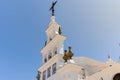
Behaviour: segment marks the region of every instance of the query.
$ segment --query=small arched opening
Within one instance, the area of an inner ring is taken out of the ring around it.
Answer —
[[[113,78],[113,80],[120,80],[120,73],[117,73]]]

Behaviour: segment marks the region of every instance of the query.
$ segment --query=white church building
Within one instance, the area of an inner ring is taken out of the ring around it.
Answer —
[[[68,50],[69,51],[64,50],[64,40],[67,38],[62,34],[61,30],[61,26],[56,22],[54,12],[51,17],[51,18],[50,22],[46,31],[45,31],[47,35],[47,40],[44,47],[41,51],[42,55],[42,62],[43,62],[41,66],[39,67],[38,71],[37,80],[120,80],[120,62],[114,62],[109,56],[108,59],[106,62],[101,62],[85,57],[73,57],[74,54],[72,53],[71,48],[70,46]]]

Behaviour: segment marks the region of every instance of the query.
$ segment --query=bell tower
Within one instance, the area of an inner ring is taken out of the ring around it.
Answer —
[[[53,58],[51,57],[57,54],[64,54],[64,40],[67,38],[63,36],[61,31],[61,27],[55,20],[55,16],[53,16],[52,15],[51,20],[46,31],[45,31],[47,35],[47,41],[45,41],[45,45],[43,49],[41,51],[43,58],[43,63],[46,63],[49,59]]]
[[[51,78],[54,79],[55,75],[55,73],[58,71],[56,70],[60,68],[63,63],[64,65],[63,55],[64,57],[64,41],[66,38],[66,37],[62,35],[61,26],[56,22],[55,17],[54,11],[54,7],[57,2],[58,1],[52,3],[52,7],[49,9],[52,10],[52,13],[50,22],[49,22],[47,30],[45,31],[47,36],[47,40],[45,41],[45,45],[43,49],[41,50],[42,56],[42,65],[43,66],[39,67],[38,71],[37,80],[51,80]]]

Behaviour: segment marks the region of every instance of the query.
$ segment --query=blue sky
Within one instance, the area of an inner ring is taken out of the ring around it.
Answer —
[[[41,66],[41,61],[42,59],[40,51],[43,47],[44,46],[44,42],[47,38],[45,32],[46,28],[47,29],[51,14],[50,15],[49,9],[53,0],[1,0],[0,3],[0,56],[0,80],[34,80],[36,79],[37,71],[38,67]],[[95,59],[104,62],[107,60],[107,55],[110,54],[112,59],[116,61],[118,61],[118,57],[120,56],[120,48],[118,44],[120,43],[120,4],[120,0],[58,0],[58,2],[55,8],[56,21],[62,26],[62,30],[63,34],[68,38],[65,42],[65,48],[66,50],[68,46],[72,46],[72,49],[76,57],[77,56],[83,56]]]

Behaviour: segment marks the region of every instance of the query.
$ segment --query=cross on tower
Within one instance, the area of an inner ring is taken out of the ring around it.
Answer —
[[[52,11],[52,16],[54,16],[54,10],[55,12],[54,7],[57,2],[56,0],[54,3],[53,1],[51,8],[48,10]]]

